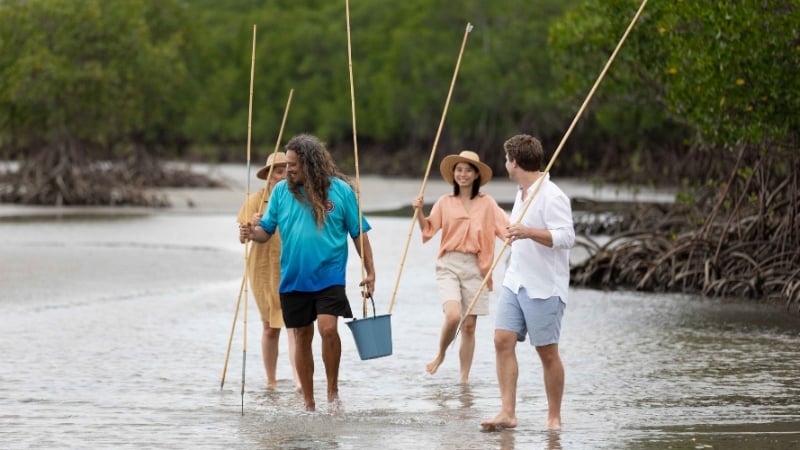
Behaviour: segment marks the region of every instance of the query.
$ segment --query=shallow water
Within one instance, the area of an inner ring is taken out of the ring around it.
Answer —
[[[301,413],[301,398],[293,391],[283,334],[276,391],[266,391],[259,343],[261,327],[254,303],[249,301],[245,352],[243,308],[239,312],[223,389],[220,384],[243,268],[243,248],[238,244],[232,215],[162,214],[121,217],[0,222],[0,442],[3,448],[76,448],[481,449],[718,448],[723,449],[800,448],[800,318],[744,302],[709,300],[691,296],[572,289],[563,323],[561,350],[567,374],[562,433],[543,432],[546,409],[540,364],[528,343],[519,344],[520,374],[517,430],[482,434],[477,423],[496,414],[500,404],[495,378],[491,315],[478,320],[478,341],[470,386],[458,385],[457,348],[453,348],[436,376],[425,375],[423,367],[434,355],[442,316],[434,285],[435,242],[422,246],[415,228],[392,314],[393,355],[361,362],[349,329],[340,321],[343,352],[339,385],[345,411],[331,415],[323,402],[325,379],[317,339],[315,384],[319,413]],[[387,313],[410,223],[409,219],[373,218],[371,234],[378,274],[376,298],[379,314]],[[354,311],[360,318],[362,307],[357,287],[359,260],[351,261],[348,291]],[[503,266],[502,258],[494,274],[499,285]],[[242,397],[243,354],[246,359]]]

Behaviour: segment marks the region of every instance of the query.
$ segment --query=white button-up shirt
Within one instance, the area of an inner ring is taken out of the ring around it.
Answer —
[[[566,303],[570,278],[569,261],[569,250],[574,246],[575,238],[570,200],[549,178],[549,172],[532,184],[525,195],[527,201],[536,189],[537,184],[542,183],[520,223],[527,227],[549,230],[552,236],[553,248],[538,243],[531,239],[520,239],[512,242],[510,260],[504,277],[503,286],[508,288],[516,294],[522,286],[526,289],[528,297],[544,299],[557,295]],[[517,223],[525,205],[521,187],[517,194],[510,218],[511,223]]]

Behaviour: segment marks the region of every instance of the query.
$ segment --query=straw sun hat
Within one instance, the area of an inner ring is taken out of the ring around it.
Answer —
[[[257,173],[257,178],[264,180],[265,181],[270,168],[273,164],[277,166],[281,165],[285,166],[287,164],[286,153],[278,151],[273,153],[268,156],[265,166],[260,169]]]
[[[487,183],[492,177],[492,171],[490,167],[480,161],[479,157],[474,151],[465,150],[456,155],[449,155],[444,158],[440,165],[440,171],[442,176],[447,183],[451,185],[454,183],[454,171],[455,167],[458,163],[465,162],[470,164],[476,167],[480,176],[480,182],[481,186]]]

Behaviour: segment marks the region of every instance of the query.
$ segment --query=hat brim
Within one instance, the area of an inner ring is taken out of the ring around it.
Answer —
[[[266,180],[267,175],[271,166],[272,165],[267,165],[259,169],[259,170],[256,175],[258,179],[265,180]],[[278,163],[274,165],[277,166],[285,166],[288,164],[284,163]]]
[[[480,185],[483,186],[491,180],[492,176],[492,171],[490,167],[484,163],[468,158],[463,157],[459,155],[449,155],[443,159],[440,165],[440,171],[443,178],[448,184],[452,185],[454,182],[454,169],[457,164],[463,162],[468,163],[477,168],[480,176]]]

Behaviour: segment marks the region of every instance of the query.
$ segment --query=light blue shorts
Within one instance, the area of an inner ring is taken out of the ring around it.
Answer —
[[[530,341],[533,346],[543,346],[551,344],[558,344],[560,335],[561,322],[566,305],[557,295],[546,299],[531,299],[524,288],[520,288],[516,296],[508,287],[503,287],[498,300],[496,322],[495,328],[514,332],[518,335],[517,340],[523,342],[527,333],[530,337]]]

